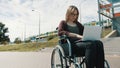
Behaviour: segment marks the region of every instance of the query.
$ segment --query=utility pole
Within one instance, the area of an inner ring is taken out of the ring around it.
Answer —
[[[39,13],[39,23],[38,27],[39,25],[38,34],[39,32],[38,37],[38,41],[40,41],[40,11],[36,10],[31,10]]]
[[[88,0],[84,0],[80,2],[80,11],[79,9],[80,13],[80,22],[82,22],[82,16],[81,9],[81,5],[86,1]]]

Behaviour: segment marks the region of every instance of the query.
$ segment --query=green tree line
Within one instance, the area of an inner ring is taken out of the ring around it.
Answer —
[[[8,34],[8,28],[4,26],[6,25],[1,22],[0,23],[0,44],[4,44],[10,42],[9,35],[6,35],[7,32]]]

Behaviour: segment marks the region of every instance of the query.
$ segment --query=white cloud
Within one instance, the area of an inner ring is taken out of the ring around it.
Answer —
[[[25,27],[26,25],[26,37],[34,35],[37,35],[38,33],[39,17],[39,13],[34,11],[34,12],[31,10],[39,10],[40,12],[40,23],[41,33],[44,33],[48,31],[55,30],[55,29],[58,25],[60,21],[61,20],[65,18],[66,9],[67,9],[69,5],[76,5],[79,9],[79,7],[81,0],[51,0],[53,1],[49,0],[0,0],[0,10],[3,10],[0,13],[0,18],[2,22],[6,24],[6,25],[9,29],[9,34],[12,41],[17,37],[21,37],[23,40],[24,36]],[[92,18],[89,18],[90,16],[94,18],[95,17],[97,16],[97,11],[96,7],[97,8],[95,0],[91,2],[88,0],[86,0],[82,6],[81,5],[82,9],[82,18],[83,22],[87,20],[88,22]]]

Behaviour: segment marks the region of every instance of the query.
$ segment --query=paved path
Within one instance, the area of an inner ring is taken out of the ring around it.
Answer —
[[[51,53],[47,53],[37,52],[0,52],[0,68],[50,68],[50,57]]]
[[[106,55],[120,55],[120,37],[114,37],[116,38],[112,38],[102,39],[102,40],[104,44],[104,47]]]
[[[109,62],[110,68],[120,68],[120,56],[114,55],[106,55],[106,60]]]
[[[1,60],[0,64],[0,68],[50,68],[50,63],[51,53],[53,49],[54,48],[46,48],[38,52],[0,52],[0,62]],[[120,68],[120,38],[111,38],[113,39],[109,38],[111,39],[102,39],[103,43],[104,43],[106,58],[109,63],[111,68]]]
[[[106,58],[109,63],[111,68],[120,68],[120,37],[116,37],[114,38],[102,39],[103,43],[104,43],[105,55]]]

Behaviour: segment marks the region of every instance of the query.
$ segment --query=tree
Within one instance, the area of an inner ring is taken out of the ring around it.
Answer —
[[[17,37],[14,42],[14,43],[19,44],[22,42],[20,38],[18,37]]]
[[[5,34],[8,33],[8,28],[4,26],[6,25],[1,22],[0,23],[0,43],[3,44],[6,42],[10,42],[9,36]]]

